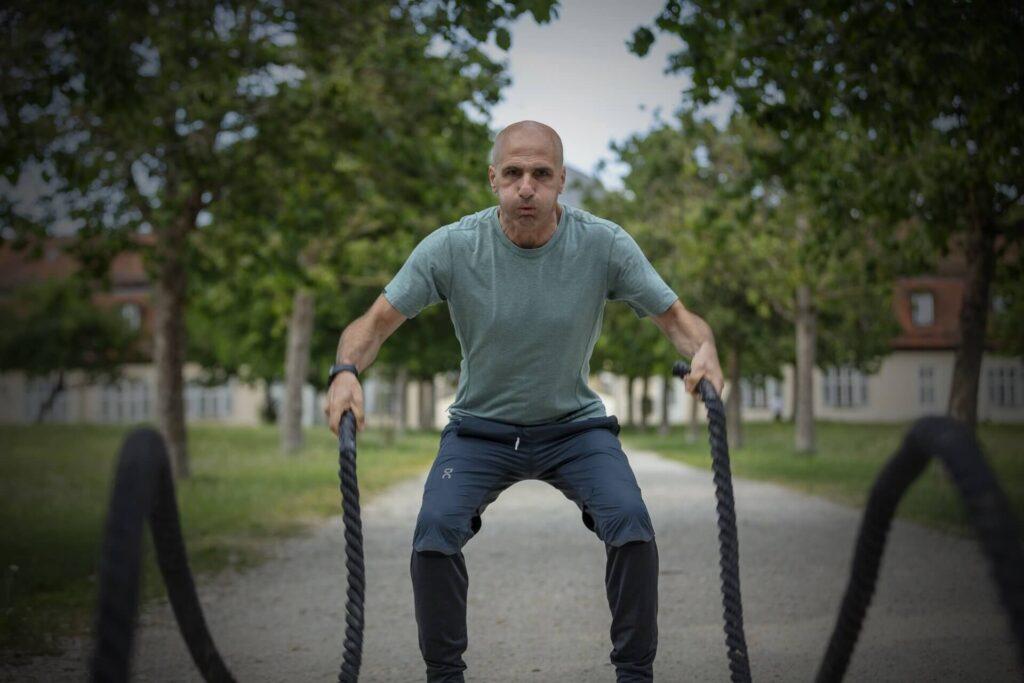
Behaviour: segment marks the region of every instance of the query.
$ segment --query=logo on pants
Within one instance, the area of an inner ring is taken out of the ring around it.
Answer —
[[[442,479],[450,479],[452,478],[452,474],[453,468],[449,467],[444,469],[442,476]]]

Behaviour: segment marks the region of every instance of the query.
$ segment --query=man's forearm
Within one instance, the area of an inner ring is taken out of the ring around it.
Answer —
[[[355,365],[361,374],[375,359],[386,336],[377,330],[368,316],[364,315],[349,324],[343,331],[339,340],[336,357],[336,363],[350,363]]]
[[[667,330],[670,339],[681,355],[692,357],[703,344],[715,345],[715,335],[711,332],[711,327],[698,315],[692,313],[685,308],[676,312],[673,325]]]

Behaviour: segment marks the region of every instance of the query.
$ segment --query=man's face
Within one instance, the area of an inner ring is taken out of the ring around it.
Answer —
[[[564,166],[558,163],[557,151],[554,142],[541,131],[523,130],[509,133],[497,151],[498,155],[494,165],[489,166],[488,173],[492,189],[497,193],[503,219],[516,227],[527,229],[545,225],[554,213],[557,197],[564,190],[565,174]]]

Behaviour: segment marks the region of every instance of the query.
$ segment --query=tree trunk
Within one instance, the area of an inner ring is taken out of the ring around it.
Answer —
[[[995,266],[995,231],[989,225],[982,225],[968,233],[965,249],[967,272],[963,299],[959,317],[961,340],[956,352],[948,410],[949,415],[961,421],[974,430],[977,423],[977,406],[981,364],[985,345],[990,288]]]
[[[815,366],[816,336],[816,313],[812,300],[810,289],[807,285],[799,285],[796,294],[797,301],[796,332],[796,379],[795,388],[797,392],[795,422],[796,429],[795,448],[798,453],[812,454],[815,450],[815,435],[813,391],[813,371]]]
[[[725,404],[727,428],[727,441],[730,448],[740,448],[743,444],[743,433],[741,419],[742,400],[741,381],[741,366],[739,352],[735,347],[730,347],[727,353],[727,374],[730,384],[729,394]]]
[[[392,408],[393,409],[394,427],[395,434],[398,438],[404,436],[406,428],[407,404],[406,390],[408,381],[408,370],[404,367],[400,367],[395,374],[394,383],[394,396]]]
[[[795,368],[794,366],[793,382],[793,386],[790,398],[790,413],[791,419],[795,419],[797,411],[797,405],[799,398],[799,392],[796,380]]]
[[[670,433],[669,414],[669,401],[672,389],[672,375],[663,375],[663,386],[661,406],[661,416],[659,430],[659,434],[666,435]]]
[[[642,394],[640,404],[640,424],[641,430],[646,431],[648,424],[648,418],[650,409],[649,388],[649,377],[646,372],[642,381]]]
[[[699,398],[693,394],[689,394],[690,406],[689,420],[686,439],[686,443],[696,443],[700,437],[699,410]]]
[[[303,394],[309,373],[310,353],[314,322],[315,294],[310,290],[300,287],[293,296],[293,307],[289,322],[285,364],[285,383],[280,425],[281,447],[284,454],[294,454],[301,450],[304,442],[303,427]]]
[[[634,426],[633,395],[633,391],[635,378],[631,376],[627,378],[626,420],[626,424],[629,426]]]
[[[420,380],[419,385],[419,428],[426,430],[430,430],[434,429],[436,394],[433,378]]]
[[[158,425],[166,444],[173,472],[179,478],[186,478],[190,475],[185,417],[183,368],[186,343],[186,331],[184,321],[187,273],[184,263],[188,225],[187,219],[180,219],[171,228],[159,234],[154,248],[158,270],[154,290],[154,360],[156,367],[156,404]]]
[[[58,379],[45,400],[41,405],[35,421],[38,424],[42,423],[47,415],[53,408],[59,395],[65,390],[65,378],[64,369],[58,370]]]

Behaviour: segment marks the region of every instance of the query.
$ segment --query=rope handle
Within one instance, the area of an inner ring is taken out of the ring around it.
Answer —
[[[699,381],[697,387],[699,393],[702,400],[705,404],[711,399],[721,400],[713,386],[707,379],[702,377]],[[682,379],[691,372],[691,366],[685,360],[679,360],[673,366],[673,374]]]

